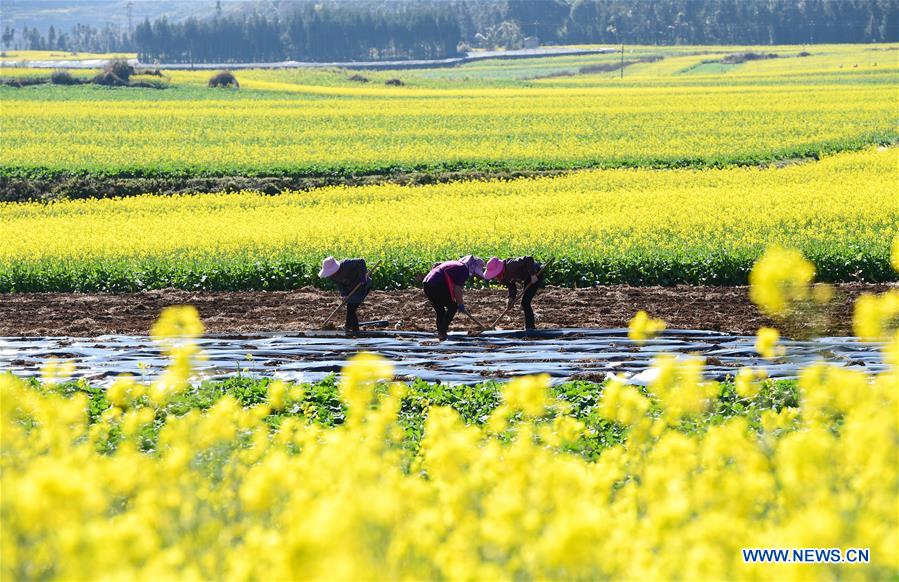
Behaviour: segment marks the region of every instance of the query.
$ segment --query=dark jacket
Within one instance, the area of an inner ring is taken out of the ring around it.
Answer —
[[[364,283],[353,295],[348,298],[348,303],[361,303],[366,296],[370,288],[371,280],[368,276],[366,263],[364,259],[346,259],[341,261],[337,272],[330,277],[337,287],[342,297],[347,297],[360,282]]]
[[[424,278],[423,282],[426,287],[445,289],[452,301],[456,301],[454,290],[454,284],[463,288],[469,277],[468,267],[459,261],[452,260],[440,263],[434,266],[431,270]]]
[[[509,300],[514,300],[517,294],[516,282],[520,282],[526,287],[530,282],[531,277],[539,272],[542,267],[540,263],[536,262],[533,257],[527,256],[526,257],[512,258],[504,260],[505,267],[502,276],[498,278],[498,281],[506,285],[508,289],[508,294]],[[542,273],[539,278],[542,280]]]

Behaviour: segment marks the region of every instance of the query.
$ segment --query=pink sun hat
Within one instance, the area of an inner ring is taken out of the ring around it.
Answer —
[[[468,268],[469,274],[482,278],[484,278],[484,260],[478,257],[470,255],[466,255],[458,260]]]
[[[492,257],[487,261],[486,268],[485,279],[490,280],[502,275],[505,269],[504,261],[496,257]]]
[[[332,255],[323,260],[321,269],[319,273],[319,277],[323,278],[327,278],[332,276],[338,271],[339,267],[339,263]]]

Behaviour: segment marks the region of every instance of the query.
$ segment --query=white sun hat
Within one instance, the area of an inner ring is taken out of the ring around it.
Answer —
[[[483,259],[471,255],[467,255],[458,260],[468,268],[470,274],[484,279],[484,267],[485,265]]]
[[[332,276],[338,271],[339,267],[339,263],[332,255],[323,260],[321,269],[319,273],[319,277],[323,278],[327,278]]]

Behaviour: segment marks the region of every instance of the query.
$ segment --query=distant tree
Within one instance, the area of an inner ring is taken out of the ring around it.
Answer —
[[[28,48],[31,50],[45,50],[46,46],[45,39],[41,35],[37,28],[34,28],[29,31],[26,29],[27,33],[28,43]]]
[[[134,32],[134,41],[138,48],[138,56],[141,61],[150,61],[149,53],[156,51],[155,43],[155,39],[149,19],[145,17],[145,20],[137,25]]]
[[[570,14],[571,8],[570,4],[564,0],[508,0],[508,6],[507,19],[515,22],[525,36],[535,36],[542,41],[559,41],[562,37],[561,32]]]
[[[11,48],[14,40],[16,31],[13,27],[5,26],[0,40],[2,40],[2,46],[3,50]]]

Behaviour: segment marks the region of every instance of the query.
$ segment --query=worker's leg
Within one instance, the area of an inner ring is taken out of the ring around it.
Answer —
[[[541,279],[537,284],[533,285],[525,291],[522,297],[522,305],[524,313],[525,325],[525,330],[530,330],[535,328],[535,317],[531,302],[537,293],[539,288],[542,283]]]
[[[448,329],[457,311],[457,304],[451,301],[446,305],[446,310],[444,330],[444,336],[448,333]]]
[[[426,284],[424,287],[425,294],[435,311],[436,317],[436,325],[438,336],[442,338],[446,336],[446,328],[448,324],[444,324],[446,313],[446,300],[438,287]]]
[[[357,311],[360,305],[359,303],[347,303],[345,330],[349,333],[359,333],[359,324]]]

